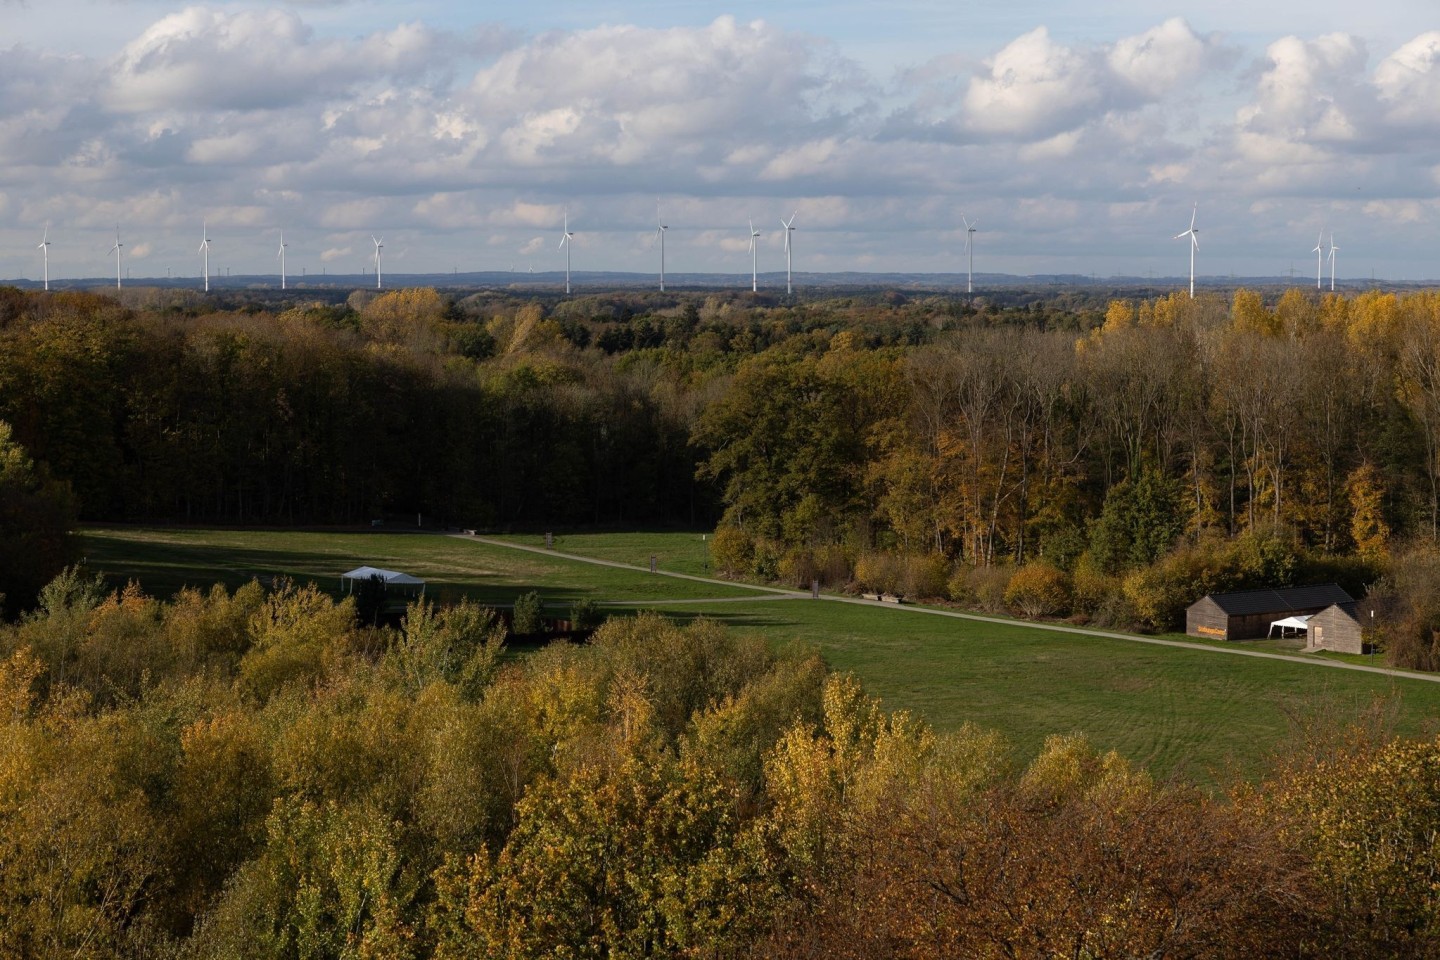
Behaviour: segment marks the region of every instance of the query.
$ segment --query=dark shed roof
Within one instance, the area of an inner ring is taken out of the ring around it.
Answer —
[[[1229,615],[1248,615],[1325,608],[1332,604],[1354,603],[1354,599],[1338,585],[1332,583],[1300,587],[1273,589],[1268,588],[1223,594],[1211,594],[1210,599]]]

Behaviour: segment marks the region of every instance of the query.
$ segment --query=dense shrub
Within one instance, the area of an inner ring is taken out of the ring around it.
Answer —
[[[903,589],[901,585],[905,574],[903,559],[898,555],[887,552],[873,552],[861,555],[856,562],[854,578],[856,586],[863,591],[882,593],[898,593]]]
[[[1068,614],[1071,603],[1072,587],[1071,578],[1056,566],[1042,560],[1035,560],[1016,570],[1005,589],[1004,599],[1007,604],[1018,609],[1027,617],[1036,618]]]
[[[734,526],[720,526],[711,537],[709,551],[716,571],[723,575],[733,577],[746,575],[750,572],[754,553],[754,544],[752,539],[744,530]]]
[[[917,599],[931,599],[944,598],[948,591],[948,579],[950,572],[950,563],[943,555],[932,553],[906,556],[904,567],[903,588],[905,596]]]
[[[791,548],[781,557],[779,565],[779,579],[783,584],[800,589],[808,589],[811,585],[812,581],[819,578],[820,571],[813,552],[807,548]]]
[[[1391,572],[1378,582],[1368,598],[1367,610],[1375,610],[1375,628],[1368,640],[1379,644],[1391,665],[1418,670],[1440,670],[1440,550],[1428,542],[1396,549]]]
[[[1015,570],[1007,566],[983,566],[975,567],[960,563],[950,578],[947,588],[951,599],[960,604],[991,613],[1006,613],[1005,591]]]

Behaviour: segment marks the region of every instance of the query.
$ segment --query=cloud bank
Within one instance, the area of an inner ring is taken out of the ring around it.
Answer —
[[[978,59],[958,50],[888,78],[872,76],[826,38],[724,16],[700,27],[648,28],[625,25],[527,35],[485,23],[461,33],[405,21],[363,36],[340,36],[305,18],[326,3],[263,9],[193,6],[155,20],[109,57],[87,59],[19,45],[0,51],[0,188],[8,218],[0,275],[31,275],[24,230],[50,221],[56,258],[118,222],[154,249],[150,262],[186,258],[193,226],[207,216],[215,233],[251,238],[285,230],[296,263],[309,245],[316,263],[352,260],[372,231],[406,242],[412,269],[507,268],[515,256],[547,256],[535,234],[555,231],[566,208],[579,232],[599,235],[581,249],[595,269],[647,269],[656,198],[665,202],[676,269],[742,271],[746,220],[766,224],[798,207],[806,269],[957,269],[961,210],[987,223],[986,247],[996,268],[1140,273],[1198,199],[1213,242],[1251,272],[1270,273],[1322,222],[1342,221],[1398,263],[1439,218],[1440,30],[1379,51],[1354,33],[1275,37],[1258,50],[1174,18],[1104,43],[1075,43],[1039,25]],[[263,241],[235,269],[271,269]],[[779,233],[765,226],[767,252],[780,244]]]

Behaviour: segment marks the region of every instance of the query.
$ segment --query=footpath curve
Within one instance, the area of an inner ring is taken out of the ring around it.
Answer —
[[[1009,619],[910,604],[903,605],[821,593],[819,600],[826,602],[861,605],[902,613],[937,616],[1007,627],[1035,629],[1081,636],[1192,650],[1230,656],[1239,656],[1381,675],[1399,679],[1440,684],[1440,674],[1428,674],[1301,656],[1217,646],[1057,624]],[[811,599],[809,592],[722,580],[662,570],[650,571],[647,567],[562,552],[547,548],[524,545],[482,536],[465,534],[447,534],[453,537],[474,541],[500,548],[527,552],[579,562],[730,588],[747,589],[766,596],[756,596],[756,601],[778,599]],[[736,602],[737,598],[727,598],[724,602]],[[643,602],[625,601],[629,605]]]

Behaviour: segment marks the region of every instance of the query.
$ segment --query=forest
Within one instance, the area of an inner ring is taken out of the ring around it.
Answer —
[[[35,958],[690,958],[1321,957],[1432,957],[1440,946],[1440,895],[1433,881],[1440,808],[1440,740],[1402,741],[1388,735],[1383,702],[1358,726],[1300,726],[1263,781],[1210,792],[1152,776],[1076,736],[1052,736],[1035,756],[1016,760],[1000,737],[972,726],[944,735],[867,697],[851,676],[829,673],[816,655],[701,621],[682,626],[655,615],[609,620],[588,645],[557,644],[514,658],[495,614],[471,604],[410,606],[401,628],[357,627],[352,599],[338,604],[311,586],[188,589],[164,602],[131,587],[115,592],[71,569],[44,588],[38,608],[0,631],[0,956]]]
[[[1434,670],[1440,626],[1440,296],[1282,294],[1011,305],[892,295],[789,302],[716,295],[607,295],[563,301],[413,289],[334,302],[220,302],[145,290],[110,296],[0,292],[0,713],[0,958],[583,958],[1430,957],[1440,952],[1440,740],[1396,738],[1386,702],[1309,711],[1260,776],[1208,788],[1162,779],[1063,730],[1027,757],[977,725],[946,734],[874,700],[812,651],[701,621],[614,617],[588,643],[517,650],[497,614],[471,603],[410,605],[399,625],[376,625],[310,584],[219,586],[160,599],[85,571],[74,529],[85,521],[349,526],[387,517],[491,528],[688,526],[710,528],[714,567],[733,577],[897,591],[989,610],[1165,630],[1198,590],[1328,579],[1368,593],[1391,661]]]
[[[1375,601],[1378,645],[1400,666],[1440,668],[1440,559],[1440,295],[1430,292],[1323,295],[1292,289],[1100,301],[1068,294],[1003,302],[885,293],[793,301],[732,293],[612,293],[562,299],[416,289],[355,293],[346,300],[206,300],[190,292],[128,290],[123,301],[96,294],[0,291],[0,420],[49,481],[65,484],[83,520],[292,525],[354,524],[389,515],[484,529],[715,527],[715,569],[731,576],[898,593],[996,611],[1158,631],[1177,629],[1185,605],[1209,591],[1332,580]],[[6,591],[19,609],[45,579]]]

